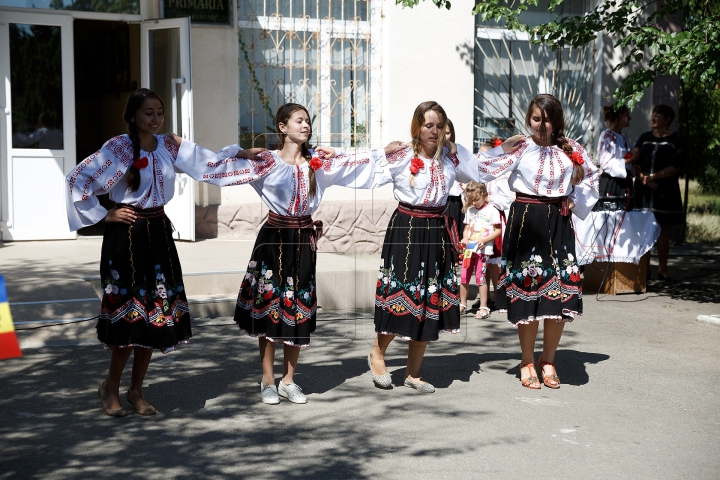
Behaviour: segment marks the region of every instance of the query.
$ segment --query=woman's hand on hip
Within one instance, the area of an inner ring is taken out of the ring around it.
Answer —
[[[136,220],[137,216],[133,209],[126,207],[122,207],[120,208],[114,208],[108,211],[108,213],[104,220],[107,222],[113,222],[124,223],[130,225]]]

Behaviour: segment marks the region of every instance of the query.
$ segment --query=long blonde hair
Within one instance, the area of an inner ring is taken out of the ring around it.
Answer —
[[[443,108],[436,101],[427,101],[418,105],[415,110],[412,119],[410,132],[412,139],[411,143],[415,157],[419,156],[420,146],[420,140],[419,135],[425,120],[424,116],[429,111],[434,111],[442,118],[443,122],[447,122],[447,116]],[[445,128],[443,127],[440,131],[437,148],[433,156],[433,161],[439,161],[445,141]],[[411,187],[414,187],[414,175],[411,175],[409,181]]]
[[[463,205],[462,212],[465,213],[469,207],[473,206],[476,200],[480,197],[489,195],[488,194],[487,188],[486,184],[480,183],[473,181],[471,181],[466,184],[464,189],[465,197],[465,201]]]

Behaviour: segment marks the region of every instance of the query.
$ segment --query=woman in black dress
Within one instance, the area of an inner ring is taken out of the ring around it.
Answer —
[[[658,105],[652,110],[651,119],[652,130],[641,135],[638,139],[632,154],[636,174],[635,187],[635,208],[652,211],[661,227],[661,231],[656,245],[658,252],[659,264],[658,277],[662,280],[676,281],[676,278],[668,275],[667,264],[669,253],[669,225],[680,224],[685,220],[679,184],[679,175],[684,156],[684,138],[680,133],[670,131],[670,126],[675,116],[673,109],[666,105]]]

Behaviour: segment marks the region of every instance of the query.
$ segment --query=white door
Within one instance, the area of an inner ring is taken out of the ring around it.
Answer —
[[[2,240],[29,240],[74,239],[77,235],[69,230],[65,205],[65,177],[76,166],[75,131],[75,98],[73,52],[73,20],[71,16],[36,13],[0,12],[0,141],[0,230]]]
[[[155,90],[165,101],[165,117],[164,132],[171,132],[188,140],[193,141],[191,68],[190,61],[190,18],[185,18],[144,21],[141,25],[141,86]],[[176,239],[195,241],[195,215],[194,180],[185,174],[176,174],[175,197],[166,205],[165,212],[174,224]]]

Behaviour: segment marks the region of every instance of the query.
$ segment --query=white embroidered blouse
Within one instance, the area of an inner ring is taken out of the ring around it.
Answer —
[[[315,170],[316,194],[312,199],[308,196],[309,182],[309,163],[305,162],[300,165],[290,165],[280,158],[277,151],[264,151],[260,155],[269,170],[264,177],[248,180],[270,210],[279,215],[297,217],[313,214],[318,208],[325,190],[328,186],[340,186],[361,189],[372,188],[374,175],[379,161],[384,158],[384,149],[375,149],[350,155],[341,153],[330,159],[322,159],[322,167]],[[233,156],[241,149],[236,143],[217,152],[220,157]]]
[[[140,151],[140,158],[148,158],[148,166],[140,170],[140,185],[137,191],[131,191],[123,177],[133,163],[133,148],[129,135],[121,135],[108,140],[101,149],[80,163],[66,178],[66,202],[69,224],[72,231],[97,223],[107,216],[107,210],[100,205],[96,195],[108,193],[111,200],[144,209],[162,206],[168,203],[174,195],[176,171],[186,173],[196,180],[223,186],[245,183],[268,174],[269,170],[267,163],[239,158],[221,158],[213,152],[186,140],[178,147],[171,143],[166,135],[156,135],[157,147],[154,152]]]
[[[629,138],[623,133],[618,134],[609,128],[601,133],[597,150],[597,156],[598,162],[603,171],[612,177],[621,178],[632,177],[634,172],[632,167],[632,163],[625,163],[625,155],[629,153],[632,149]]]
[[[500,146],[474,156],[464,148],[458,145],[458,155],[461,163],[470,163],[473,156],[477,162],[480,182],[487,182],[510,172],[509,187],[514,192],[533,196],[558,197],[569,196],[574,205],[573,213],[584,220],[598,200],[598,170],[589,158],[584,148],[573,140],[568,140],[573,149],[581,153],[584,161],[582,165],[585,175],[580,184],[573,187],[571,181],[573,170],[573,163],[565,152],[557,146],[542,147],[534,143],[531,138],[526,138],[524,143],[515,151],[505,154]]]
[[[456,181],[465,182],[477,180],[477,159],[463,162],[458,160],[458,154],[450,155],[448,149],[444,147],[443,152],[439,160],[435,160],[419,157],[423,161],[423,166],[414,177],[413,186],[409,185],[411,175],[410,169],[412,160],[416,155],[411,147],[407,147],[385,156],[385,159],[380,161],[375,179],[375,186],[380,186],[391,183],[393,184],[394,197],[400,202],[416,206],[433,207],[445,205],[451,188]]]

